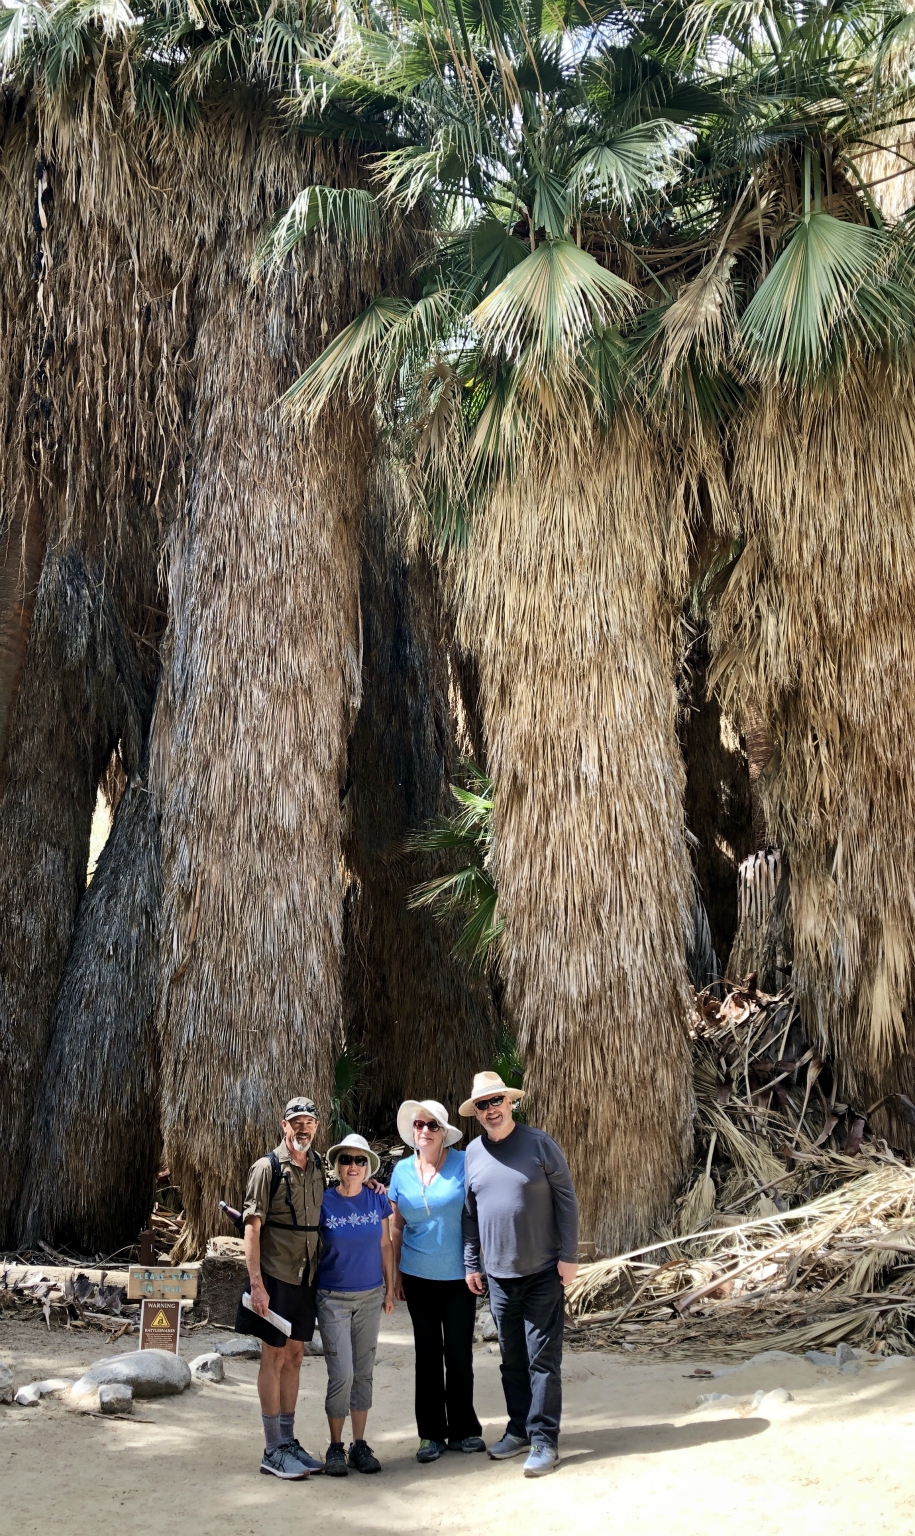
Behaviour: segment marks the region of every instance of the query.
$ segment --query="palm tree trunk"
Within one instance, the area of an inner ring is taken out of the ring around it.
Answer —
[[[531,1116],[564,1146],[577,1182],[587,1236],[610,1253],[639,1242],[665,1213],[683,1175],[691,1146],[690,1058],[686,1027],[689,996],[684,960],[691,879],[684,838],[681,761],[675,734],[673,623],[677,595],[668,597],[668,572],[684,557],[671,540],[667,509],[650,444],[637,426],[618,427],[614,441],[575,461],[555,443],[512,484],[504,483],[475,515],[468,565],[459,575],[464,630],[478,660],[495,803],[495,852],[500,911],[505,923],[504,971],[508,1004],[518,1021]]]
[[[0,562],[0,796],[3,790],[5,756],[19,688],[22,678],[36,595],[45,549],[46,536],[43,516],[37,498],[28,506],[25,495],[21,492],[9,524]]]
[[[40,1079],[20,1211],[20,1241],[31,1247],[41,1238],[85,1252],[110,1252],[133,1240],[149,1218],[161,1148],[156,1017],[159,923],[161,899],[158,826],[146,783],[145,768],[132,776],[118,804],[112,829],[90,883],[79,904],[71,946],[54,1009],[49,1053]]]
[[[447,785],[458,769],[449,696],[449,636],[437,572],[421,547],[407,554],[398,539],[394,488],[379,475],[367,502],[362,568],[363,696],[349,747],[349,787],[345,803],[344,856],[351,878],[347,895],[343,1014],[347,1044],[364,1062],[359,1112],[380,1131],[391,1129],[398,1105],[408,1096],[439,1099],[455,1111],[474,1072],[491,1063],[497,1019],[488,982],[473,978],[451,952],[457,926],[442,923],[427,910],[408,911],[409,890],[429,873],[418,856],[404,853],[404,837],[437,814],[454,809]]]
[[[263,223],[301,185],[322,174],[289,148],[284,163],[258,186],[246,214],[218,233],[217,253],[198,293],[201,321],[196,344],[197,393],[190,433],[193,474],[186,508],[173,531],[165,670],[153,727],[152,785],[161,820],[163,885],[160,1025],[164,1151],[185,1203],[187,1253],[198,1250],[218,1219],[217,1201],[240,1195],[248,1165],[277,1139],[282,1108],[293,1093],[306,1093],[328,1107],[333,1065],[342,1043],[339,977],[342,904],[339,795],[347,736],[358,700],[358,534],[368,445],[359,413],[348,407],[309,439],[278,416],[277,400],[305,363],[292,338],[304,331],[316,351],[321,317],[340,314],[353,269],[328,270],[319,298],[314,275],[292,262],[275,284],[252,289],[249,273],[253,242]]]

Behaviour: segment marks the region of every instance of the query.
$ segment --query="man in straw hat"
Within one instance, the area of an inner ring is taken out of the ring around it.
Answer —
[[[235,1324],[236,1331],[257,1336],[262,1342],[258,1387],[266,1444],[260,1471],[285,1480],[298,1480],[323,1471],[323,1463],[304,1449],[295,1437],[294,1422],[304,1344],[312,1339],[317,1321],[316,1296],[320,1216],[326,1181],[323,1161],[313,1146],[319,1123],[318,1108],[308,1096],[297,1095],[286,1104],[282,1121],[283,1141],[271,1152],[256,1161],[249,1171],[242,1215],[250,1304],[239,1303]],[[383,1191],[383,1186],[370,1181],[370,1188]]]
[[[577,1274],[578,1205],[567,1162],[557,1143],[543,1131],[515,1122],[512,1105],[523,1097],[522,1091],[507,1087],[496,1072],[477,1073],[470,1097],[460,1107],[461,1116],[476,1116],[484,1134],[469,1143],[465,1156],[464,1258],[467,1284],[477,1296],[485,1293],[480,1257],[482,1248],[492,1312],[499,1336],[503,1388],[509,1417],[505,1435],[487,1449],[490,1457],[502,1460],[527,1452],[524,1474],[533,1477],[554,1471],[559,1461],[558,1442],[561,1412],[561,1366],[564,1304],[563,1289]]]

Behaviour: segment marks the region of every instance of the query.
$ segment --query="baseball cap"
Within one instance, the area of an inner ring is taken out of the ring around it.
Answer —
[[[316,1119],[320,1118],[317,1107],[313,1101],[303,1096],[298,1096],[291,1099],[287,1104],[284,1111],[283,1117],[287,1122],[294,1117],[303,1115],[312,1116]]]

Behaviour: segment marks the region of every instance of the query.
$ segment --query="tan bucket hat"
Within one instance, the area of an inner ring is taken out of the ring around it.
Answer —
[[[412,1122],[418,1112],[423,1112],[431,1118],[435,1119],[445,1132],[443,1145],[447,1148],[453,1146],[462,1139],[463,1133],[457,1128],[450,1125],[447,1111],[440,1101],[416,1101],[408,1100],[401,1105],[397,1114],[397,1130],[406,1146],[415,1147]]]
[[[366,1139],[357,1133],[349,1133],[341,1141],[330,1148],[326,1155],[327,1164],[332,1171],[338,1154],[343,1151],[356,1152],[367,1154],[369,1171],[367,1177],[376,1175],[380,1166],[380,1159],[378,1155],[369,1145]]]
[[[475,1075],[470,1097],[460,1105],[459,1112],[460,1116],[473,1116],[475,1104],[478,1099],[494,1096],[501,1093],[507,1096],[515,1103],[524,1097],[523,1091],[506,1085],[499,1074],[488,1070]]]

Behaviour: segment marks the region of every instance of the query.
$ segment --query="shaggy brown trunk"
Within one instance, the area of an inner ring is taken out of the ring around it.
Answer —
[[[5,546],[0,554],[0,796],[3,790],[6,750],[18,692],[23,673],[35,599],[44,556],[46,535],[43,516],[37,498],[27,505],[25,494],[20,493],[6,535]]]
[[[380,485],[368,502],[362,570],[363,700],[349,745],[350,787],[346,798],[344,852],[351,879],[346,908],[344,1014],[347,1043],[363,1061],[360,1112],[377,1130],[391,1130],[398,1105],[408,1096],[442,1100],[454,1115],[475,1072],[491,1064],[497,1019],[488,982],[473,979],[451,952],[458,923],[441,924],[428,910],[408,911],[410,889],[431,873],[424,858],[404,852],[404,837],[436,815],[455,810],[447,785],[458,769],[449,701],[448,638],[437,574],[422,549],[406,555],[398,543],[389,494]]]
[[[160,1025],[165,1156],[185,1201],[187,1254],[198,1251],[218,1221],[217,1200],[240,1197],[248,1165],[277,1140],[282,1107],[292,1093],[307,1093],[326,1110],[342,1034],[339,980],[342,904],[339,794],[347,737],[358,699],[358,536],[368,444],[359,414],[347,405],[308,440],[278,415],[277,400],[317,350],[327,316],[348,319],[363,303],[352,261],[338,251],[310,267],[297,257],[271,285],[252,288],[249,269],[254,243],[265,221],[303,185],[339,174],[339,163],[314,163],[300,144],[282,140],[269,123],[240,123],[226,159],[230,167],[208,265],[197,292],[196,397],[189,438],[193,472],[187,506],[174,527],[165,672],[153,728],[152,785],[161,818],[163,898]]]
[[[675,732],[673,629],[676,608],[666,592],[672,552],[669,510],[649,442],[634,424],[574,462],[562,444],[532,454],[521,479],[501,486],[476,514],[467,566],[459,573],[466,638],[478,660],[495,802],[495,862],[505,943],[502,959],[509,1007],[518,1021],[530,1115],[565,1147],[578,1186],[586,1235],[608,1252],[638,1244],[668,1212],[691,1150],[691,1066],[686,1026],[689,996],[684,959],[690,885],[681,806],[682,768]]]
[[[743,709],[745,746],[749,775],[754,846],[757,850],[766,847],[768,842],[766,812],[759,779],[771,760],[774,750],[774,739],[755,700],[751,698],[744,701]]]
[[[158,1093],[158,1040],[155,1015],[158,979],[158,946],[161,897],[158,828],[143,771],[130,777],[93,877],[80,902],[72,942],[55,1005],[49,1054],[40,1080],[20,1212],[20,1242],[31,1247],[41,1238],[87,1253],[110,1252],[134,1240],[149,1217],[161,1145]]]

